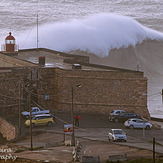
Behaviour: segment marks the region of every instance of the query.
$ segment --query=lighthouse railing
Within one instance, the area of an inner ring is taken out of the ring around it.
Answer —
[[[6,45],[4,44],[1,45],[1,50],[2,52],[6,52]],[[15,44],[14,47],[14,52],[17,52],[19,49],[19,45]]]
[[[1,51],[6,51],[6,47],[5,44],[2,44],[1,47]]]
[[[19,45],[15,44],[14,47],[14,51],[18,51],[19,49]]]

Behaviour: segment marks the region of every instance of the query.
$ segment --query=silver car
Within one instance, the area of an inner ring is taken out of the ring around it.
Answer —
[[[114,141],[125,141],[126,142],[127,141],[127,137],[125,132],[121,129],[111,129],[109,133],[108,134],[108,140],[111,141],[111,140]]]
[[[125,121],[124,126],[131,129],[137,128],[141,128],[150,129],[152,128],[152,124],[145,120],[140,119],[136,118],[131,118],[133,119],[127,119],[129,120]]]

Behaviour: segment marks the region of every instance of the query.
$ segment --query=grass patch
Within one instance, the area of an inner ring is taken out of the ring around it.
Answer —
[[[14,152],[16,153],[20,153],[26,150],[20,149],[19,149]]]
[[[33,147],[32,151],[39,150],[41,150],[45,148],[42,146],[38,147]],[[28,150],[31,150],[31,148],[28,148]]]

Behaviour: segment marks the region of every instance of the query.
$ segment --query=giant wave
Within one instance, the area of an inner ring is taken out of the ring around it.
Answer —
[[[112,14],[101,13],[103,14],[97,14],[81,19],[75,19],[67,22],[63,22],[50,24],[46,24],[39,27],[39,46],[42,47],[51,49],[65,52],[78,50],[96,54],[100,57],[104,57],[108,56],[111,49],[118,49],[122,47],[128,48],[131,44],[134,48],[136,44],[141,43],[147,39],[155,40],[153,39],[159,40],[163,40],[163,33],[145,27],[130,17]],[[22,45],[23,40],[19,41],[20,47],[25,48],[31,48],[36,47],[36,40],[37,38],[36,33],[37,33],[35,28],[30,34],[27,41],[26,41],[25,45]]]

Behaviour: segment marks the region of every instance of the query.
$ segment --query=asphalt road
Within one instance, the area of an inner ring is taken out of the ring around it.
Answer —
[[[127,142],[113,142],[113,143],[130,146],[132,147],[136,147],[144,149],[153,150],[153,138],[155,138],[157,143],[156,146],[156,152],[161,153],[163,154],[163,136],[162,138],[163,133],[163,129],[160,130],[156,129],[146,130],[143,133],[143,129],[136,129],[130,130],[132,129],[126,129],[123,124],[124,123],[118,123],[110,122],[108,118],[108,115],[100,114],[93,114],[89,113],[91,114],[79,114],[81,117],[79,128],[75,128],[75,138],[80,137],[93,140],[102,141],[108,141],[108,139],[107,135],[110,129],[116,128],[123,129],[124,131],[127,135]],[[50,127],[44,126],[37,127],[33,128],[33,131],[46,131],[59,133],[63,133],[63,126],[66,124],[71,124],[71,113],[66,113],[60,112],[55,114],[57,123]],[[24,128],[23,121],[22,122],[22,132],[28,132],[30,128]]]

